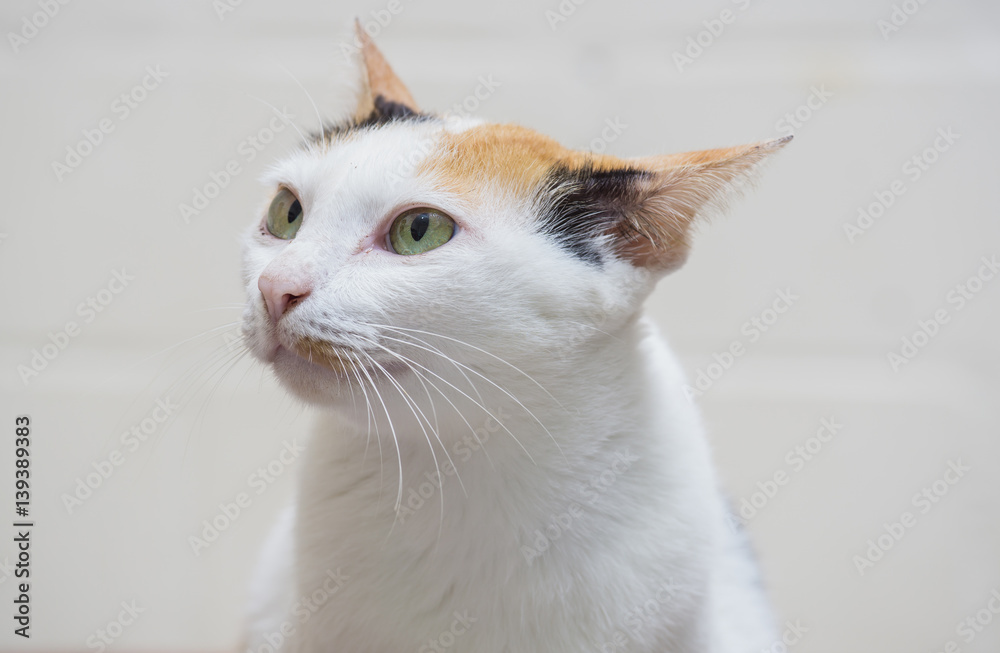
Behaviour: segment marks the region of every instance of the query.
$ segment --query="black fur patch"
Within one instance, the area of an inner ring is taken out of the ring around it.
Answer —
[[[648,175],[646,171],[630,168],[596,171],[590,165],[574,170],[561,166],[553,169],[540,192],[540,203],[543,208],[540,227],[543,233],[553,236],[560,245],[587,263],[600,266],[603,262],[603,254],[595,241],[596,237],[625,225],[624,216],[640,203],[640,190],[637,182]]]
[[[374,108],[368,116],[360,121],[352,120],[337,124],[325,125],[321,135],[317,134],[313,138],[318,142],[328,141],[351,132],[370,128],[374,128],[402,121],[425,121],[435,119],[432,115],[420,113],[403,104],[387,100],[383,95],[377,95],[374,100]]]

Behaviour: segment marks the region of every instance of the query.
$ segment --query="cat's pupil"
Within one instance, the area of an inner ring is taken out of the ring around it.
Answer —
[[[426,214],[421,214],[413,219],[410,229],[410,234],[414,241],[419,241],[425,234],[429,226],[429,216]]]
[[[299,218],[302,212],[301,203],[296,199],[289,209],[287,219],[289,224],[293,223],[293,222]]]

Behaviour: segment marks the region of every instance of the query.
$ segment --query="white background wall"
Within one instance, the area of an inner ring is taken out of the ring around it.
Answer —
[[[589,0],[552,29],[546,11],[558,11],[558,2],[463,3],[398,0],[401,11],[378,34],[379,44],[425,108],[447,108],[469,96],[483,74],[502,84],[477,113],[530,126],[585,149],[611,118],[628,126],[607,150],[618,155],[654,154],[736,144],[778,136],[785,113],[801,111],[795,140],[764,173],[760,188],[700,234],[688,266],[664,282],[648,305],[694,377],[736,340],[747,350],[700,398],[719,461],[737,505],[782,470],[789,479],[748,522],[781,617],[809,628],[792,650],[804,653],[938,652],[951,640],[968,652],[1000,651],[1000,623],[990,623],[968,644],[955,625],[983,609],[1000,583],[998,392],[1000,280],[988,280],[960,311],[948,293],[980,271],[980,257],[1000,254],[996,151],[1000,110],[1000,6],[985,0],[928,1],[886,40],[877,25],[893,13],[893,0],[821,2],[762,0],[685,3]],[[232,366],[224,339],[242,303],[237,238],[267,196],[256,180],[268,163],[294,147],[298,137],[286,128],[250,162],[240,144],[267,126],[274,107],[287,108],[305,130],[317,125],[306,91],[330,117],[344,106],[345,62],[338,44],[352,15],[369,20],[389,2],[245,2],[220,18],[210,2],[108,2],[70,2],[15,53],[7,40],[0,47],[3,206],[0,245],[0,498],[12,500],[13,417],[25,413],[34,418],[34,638],[23,643],[3,617],[0,650],[86,650],[87,638],[132,600],[145,611],[114,645],[118,649],[225,651],[237,642],[245,582],[259,539],[290,491],[292,471],[281,474],[209,548],[194,556],[187,540],[282,450],[281,441],[305,434],[309,415],[245,359]],[[177,208],[232,159],[241,171],[200,214],[185,224]],[[894,371],[886,357],[940,308],[949,319],[911,361]],[[24,382],[17,370],[71,319],[82,328],[36,378]],[[853,561],[907,510],[917,523],[862,576]],[[61,498],[117,448],[125,462],[71,513]],[[726,8],[736,17],[699,57],[680,71],[672,56]],[[115,129],[60,182],[51,165],[105,118]],[[907,189],[852,243],[843,229],[898,178]],[[135,452],[122,447],[119,436],[151,414],[159,399],[179,406]],[[911,501],[958,459],[972,469],[924,514]],[[122,269],[135,278],[88,324],[76,309]],[[786,289],[800,298],[754,343],[742,328]],[[800,471],[785,456],[814,435],[825,417],[844,425]],[[169,75],[125,118],[112,103],[142,81],[146,66],[159,67]],[[940,128],[960,135],[917,180],[903,172],[908,160],[932,145]],[[19,32],[40,6],[19,0],[0,7],[2,32]],[[15,559],[10,524],[0,525],[0,560]],[[0,569],[0,597],[9,612],[15,582]],[[803,108],[816,87],[831,95],[815,111]]]

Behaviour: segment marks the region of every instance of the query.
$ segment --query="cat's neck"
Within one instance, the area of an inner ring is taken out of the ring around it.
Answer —
[[[452,521],[458,529],[464,512],[487,506],[516,513],[517,527],[529,531],[577,503],[592,499],[595,492],[627,502],[634,488],[661,487],[643,477],[656,476],[679,485],[693,473],[710,473],[698,429],[687,428],[695,417],[680,390],[681,377],[673,360],[649,324],[640,319],[612,335],[581,359],[564,361],[565,374],[528,374],[512,370],[494,386],[478,378],[477,391],[457,392],[458,382],[447,402],[414,380],[397,389],[397,397],[369,398],[374,411],[345,420],[342,414],[324,414],[311,442],[301,499],[314,509],[323,497],[351,497],[371,505],[366,512],[393,529],[424,521],[435,535]],[[327,505],[316,514],[337,514],[337,509]],[[694,458],[681,454],[685,448],[695,450]],[[419,427],[414,413],[426,418]],[[411,398],[406,403],[399,399],[404,392]]]

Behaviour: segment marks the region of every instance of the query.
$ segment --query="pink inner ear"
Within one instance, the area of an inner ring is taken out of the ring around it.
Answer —
[[[622,244],[622,251],[637,264],[666,271],[679,267],[688,256],[692,226],[697,219],[713,212],[723,210],[728,201],[744,187],[766,158],[783,147],[792,137],[783,138],[750,145],[639,159],[630,162],[654,173],[636,182],[643,187],[639,196],[641,200],[626,215],[625,236],[633,235]]]

